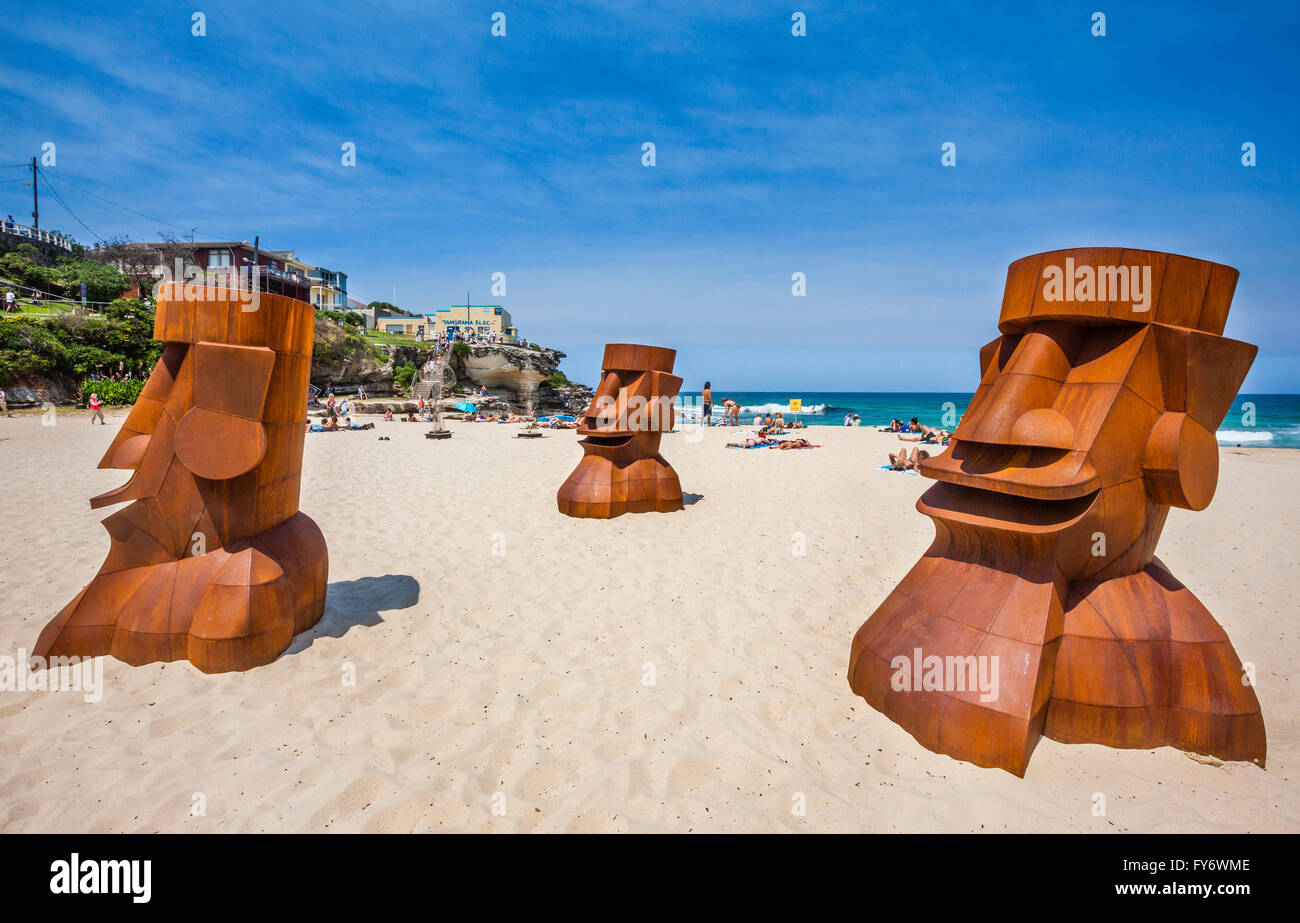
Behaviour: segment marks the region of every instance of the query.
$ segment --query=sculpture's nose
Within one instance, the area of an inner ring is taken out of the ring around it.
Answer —
[[[1074,432],[1072,425],[1053,405],[1073,365],[1073,355],[1078,343],[1078,331],[1060,324],[1044,324],[1043,328],[1025,333],[978,404],[972,404],[955,434],[957,439],[991,444],[1033,446],[1068,449],[1073,448]]]
[[[1067,418],[1060,413],[1050,408],[1037,408],[1025,412],[1018,417],[1012,426],[1008,441],[1014,445],[1063,449],[1069,450],[1074,448],[1074,428]]]

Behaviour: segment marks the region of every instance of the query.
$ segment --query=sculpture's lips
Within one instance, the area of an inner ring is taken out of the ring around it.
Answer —
[[[939,456],[922,460],[921,474],[939,481],[1037,500],[1067,500],[1091,494],[1100,487],[1099,475],[1084,451],[954,440],[948,451]]]
[[[1058,532],[1076,523],[1090,511],[1100,494],[1099,489],[1075,498],[1059,500],[1045,500],[1022,497],[951,483],[939,483],[927,490],[917,502],[917,510],[936,519],[1004,532],[1041,534]]]

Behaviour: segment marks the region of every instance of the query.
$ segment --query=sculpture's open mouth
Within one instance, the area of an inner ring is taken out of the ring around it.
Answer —
[[[592,433],[587,433],[581,442],[589,445],[616,448],[624,446],[633,438],[633,434],[617,435],[599,435]],[[579,430],[580,434],[585,431]]]
[[[1000,531],[1050,533],[1059,531],[1076,523],[1091,510],[1100,494],[1098,489],[1081,496],[1058,500],[1037,499],[952,483],[940,482],[932,487],[918,500],[917,507],[922,513],[941,520],[978,526]]]

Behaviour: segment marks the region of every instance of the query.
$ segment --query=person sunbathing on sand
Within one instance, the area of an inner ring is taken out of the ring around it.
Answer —
[[[811,447],[811,444],[805,439],[801,438],[797,438],[792,440],[781,441],[777,446],[780,450],[795,449],[807,447]]]
[[[732,447],[751,448],[756,446],[776,444],[775,440],[768,439],[764,433],[761,432],[752,436],[748,437],[742,442],[737,442],[727,443],[727,447]]]
[[[945,430],[927,427],[923,425],[916,424],[920,428],[912,432],[919,432],[919,435],[907,436],[900,434],[897,438],[901,441],[931,444],[947,444],[952,434]]]
[[[929,457],[929,453],[922,449],[913,449],[911,458],[906,448],[900,454],[889,453],[890,464],[893,470],[919,470],[921,461]]]

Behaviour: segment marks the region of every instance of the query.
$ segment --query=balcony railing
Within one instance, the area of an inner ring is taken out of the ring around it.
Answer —
[[[261,273],[267,277],[276,279],[283,282],[309,287],[313,283],[310,279],[295,272],[278,269],[263,265],[258,267]]]
[[[250,289],[254,268],[259,276],[258,290],[266,291],[265,282],[270,279],[306,288],[310,288],[310,282],[304,277],[292,272],[288,272],[262,265],[256,267],[246,266],[241,270],[237,270],[232,267],[209,267],[204,271],[207,284],[221,284],[238,289]]]

